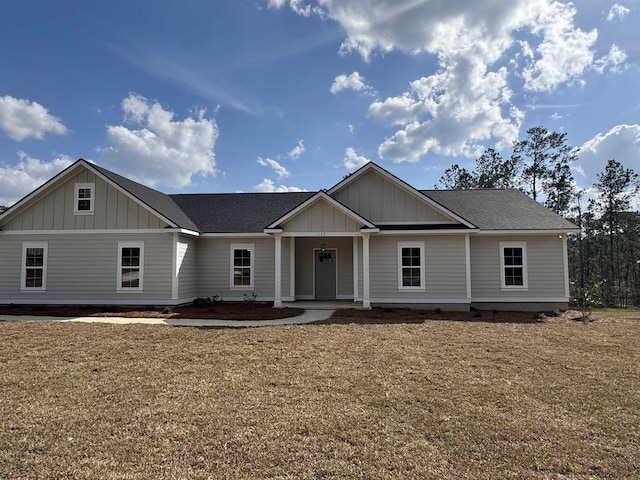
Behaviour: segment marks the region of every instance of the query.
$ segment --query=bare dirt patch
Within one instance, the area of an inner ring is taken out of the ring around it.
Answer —
[[[640,478],[640,322],[491,323],[441,320],[415,324],[321,325],[234,330],[175,328],[165,326],[0,322],[0,478],[202,479],[215,478],[382,478],[389,479],[430,478],[446,479],[479,478],[547,479]]]

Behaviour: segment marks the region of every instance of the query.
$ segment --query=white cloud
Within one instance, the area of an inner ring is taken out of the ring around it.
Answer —
[[[409,54],[430,54],[437,62],[436,70],[411,83],[409,90],[370,105],[369,115],[377,121],[399,126],[399,130],[380,145],[378,155],[397,161],[415,161],[429,152],[451,155],[475,156],[484,146],[505,147],[517,138],[524,115],[511,101],[512,93],[508,82],[520,80],[526,90],[537,92],[550,91],[563,84],[582,82],[586,71],[601,73],[606,68],[620,68],[623,52],[615,49],[597,63],[594,58],[597,29],[583,30],[576,25],[576,8],[570,3],[562,3],[556,0],[479,0],[472,2],[441,0],[316,0],[305,5],[317,4],[322,9],[321,16],[339,23],[346,34],[339,53],[357,52],[366,61],[384,52],[399,51]],[[287,5],[286,0],[271,0],[280,7]],[[334,82],[331,89],[339,91],[341,83]]]
[[[590,187],[597,179],[597,173],[603,172],[608,160],[615,159],[627,168],[631,168],[640,174],[637,158],[640,158],[640,124],[630,125],[620,124],[615,126],[605,133],[600,133],[580,147],[579,158],[575,165],[577,183],[584,188]]]
[[[334,81],[330,88],[330,93],[335,94],[344,90],[348,89],[372,95],[376,92],[371,86],[367,85],[364,78],[357,71],[348,75],[342,74],[335,77]]]
[[[61,155],[49,162],[45,162],[29,156],[22,151],[17,151],[19,162],[12,166],[0,166],[0,204],[8,207],[35,189],[72,164],[73,160],[69,157],[65,155]]]
[[[0,97],[0,129],[4,130],[7,135],[14,140],[19,141],[30,138],[42,139],[46,133],[59,134],[63,134],[67,133],[67,128],[63,125],[59,119],[49,114],[48,110],[37,102],[32,102],[25,99],[19,99],[9,96]]]
[[[296,146],[290,151],[289,151],[287,155],[290,159],[294,160],[300,158],[301,154],[305,152],[305,148],[302,139],[299,139]]]
[[[629,12],[630,14],[630,9],[622,5],[618,4],[614,4],[609,11],[607,17],[606,16],[607,21],[612,21],[616,19],[621,19],[625,17]]]
[[[343,160],[343,164],[345,168],[350,170],[358,168],[371,161],[369,159],[363,156],[359,156],[352,147],[348,147],[345,151],[345,156]]]
[[[276,186],[272,180],[268,179],[264,179],[261,183],[255,186],[255,189],[260,192],[272,193],[291,192],[298,192],[307,191],[296,187],[289,187],[282,185]]]
[[[164,109],[159,103],[149,101],[145,97],[132,93],[122,103],[125,121],[133,124],[138,129],[130,129],[124,126],[107,126],[107,138],[110,145],[103,151],[102,161],[111,166],[116,166],[137,180],[150,185],[161,184],[176,187],[183,187],[190,184],[194,175],[216,175],[214,146],[218,135],[217,123],[212,119],[205,118],[205,110],[195,111],[195,118],[188,117],[181,121],[173,121],[174,113]]]
[[[268,158],[264,159],[259,156],[257,161],[260,165],[265,166],[270,166],[275,172],[278,176],[278,178],[285,178],[289,176],[289,173],[286,168],[281,165],[276,161],[272,159]]]
[[[307,17],[314,13],[322,15],[322,9],[318,7],[314,7],[310,5],[305,5],[303,0],[269,0],[268,7],[278,9],[288,4],[293,11],[298,14]]]
[[[596,60],[591,68],[598,73],[603,73],[607,69],[615,73],[619,73],[622,70],[620,66],[624,63],[627,58],[627,54],[615,44],[613,44],[608,54]]]

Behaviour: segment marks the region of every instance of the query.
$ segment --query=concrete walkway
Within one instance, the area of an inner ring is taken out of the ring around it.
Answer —
[[[240,328],[305,324],[328,319],[333,314],[334,310],[325,309],[307,310],[301,315],[282,319],[264,320],[227,320],[205,319],[141,318],[113,317],[58,317],[22,315],[16,316],[0,315],[0,321],[45,322],[68,322],[91,323],[120,324],[142,324],[199,327],[225,327]]]

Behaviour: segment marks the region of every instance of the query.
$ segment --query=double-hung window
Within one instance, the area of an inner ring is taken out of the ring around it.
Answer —
[[[139,291],[143,290],[144,245],[144,242],[119,242],[118,247],[118,271],[117,290],[121,292],[134,291]]]
[[[398,280],[399,278],[398,288],[402,290],[425,290],[425,271],[424,248],[424,242],[398,242]]]
[[[21,291],[42,291],[46,289],[47,250],[48,246],[47,242],[25,242],[23,245],[21,287]]]
[[[230,286],[234,288],[243,289],[241,288],[249,289],[253,288],[254,282],[254,244],[232,244],[230,251],[230,263],[231,267],[230,278]]]
[[[75,183],[75,200],[74,213],[77,215],[89,215],[94,213],[94,207],[95,183]]]
[[[501,278],[501,285],[503,289],[519,289],[523,290],[528,288],[526,242],[500,242]]]

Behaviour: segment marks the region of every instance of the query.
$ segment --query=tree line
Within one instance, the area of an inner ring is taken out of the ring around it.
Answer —
[[[495,149],[487,148],[477,160],[472,171],[455,164],[446,169],[435,188],[457,189],[480,188],[516,188],[574,223],[580,230],[568,240],[569,272],[573,298],[586,294],[596,297],[606,306],[621,306],[640,305],[640,214],[637,210],[640,181],[638,174],[615,159],[609,159],[603,171],[597,173],[597,181],[587,190],[577,187],[570,165],[578,159],[579,149],[569,145],[566,133],[552,132],[541,126],[528,129],[524,139],[514,141],[511,156],[505,159]]]

